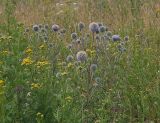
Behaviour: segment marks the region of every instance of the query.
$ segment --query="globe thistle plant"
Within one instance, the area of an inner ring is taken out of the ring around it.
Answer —
[[[120,41],[121,40],[119,35],[114,35],[113,34],[112,39],[115,43],[115,41]]]
[[[73,60],[73,56],[72,55],[68,55],[66,59],[67,61],[68,62],[74,61]]]
[[[93,22],[89,24],[89,30],[94,33],[98,32],[99,30],[99,25],[97,23]]]
[[[77,33],[76,34],[75,32],[71,34],[71,38],[75,40],[76,40],[78,36]]]
[[[76,55],[77,61],[83,62],[87,60],[87,53],[84,51],[79,51]]]
[[[39,30],[39,26],[37,25],[33,25],[33,31],[38,32]]]
[[[85,26],[86,25],[82,22],[81,21],[78,25],[79,30],[81,31]]]
[[[55,24],[53,25],[52,26],[52,31],[54,32],[58,32],[60,28],[59,25]]]
[[[97,65],[95,64],[91,64],[90,69],[91,72],[95,72],[97,68]]]

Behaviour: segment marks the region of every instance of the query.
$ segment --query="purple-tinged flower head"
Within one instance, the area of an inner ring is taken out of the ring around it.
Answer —
[[[54,32],[58,32],[60,28],[59,25],[55,24],[53,25],[52,26],[52,31]]]
[[[124,39],[126,41],[130,40],[129,39],[129,36],[125,36]]]
[[[85,26],[86,25],[82,22],[81,21],[78,25],[79,30],[81,31]]]
[[[106,31],[106,27],[104,26],[100,26],[99,28],[99,32],[103,33],[104,32]]]
[[[39,26],[37,25],[33,25],[33,31],[38,32],[39,30]]]
[[[97,64],[91,64],[90,69],[91,72],[95,72],[97,68]]]
[[[111,37],[112,36],[112,32],[110,31],[108,31],[107,34],[107,36]]]
[[[15,92],[17,93],[21,93],[24,89],[25,88],[21,85],[17,85],[14,89]]]
[[[112,38],[113,41],[120,41],[121,40],[119,35],[113,35]]]
[[[66,59],[68,63],[69,62],[72,62],[74,58],[73,57],[72,55],[68,55]]]
[[[81,42],[80,38],[79,40],[78,38],[76,41],[77,44],[80,44]]]
[[[100,32],[99,31],[99,25],[97,23],[93,22],[89,24],[89,30],[94,33]]]
[[[76,34],[75,32],[71,34],[71,38],[75,40],[76,40],[78,36],[77,33]]]
[[[87,60],[87,53],[84,51],[79,51],[76,55],[77,60],[81,62],[83,62]]]

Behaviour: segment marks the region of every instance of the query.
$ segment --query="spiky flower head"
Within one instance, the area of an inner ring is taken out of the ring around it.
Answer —
[[[71,38],[75,40],[76,40],[78,36],[77,33],[76,34],[75,32],[71,34]]]
[[[120,41],[121,40],[119,35],[113,35],[112,38],[113,41]]]
[[[89,30],[94,33],[100,32],[99,31],[99,25],[97,23],[93,22],[89,24]]]
[[[85,26],[86,25],[82,22],[81,21],[78,25],[79,30],[81,31]]]
[[[38,32],[39,30],[39,26],[37,25],[33,25],[33,31]]]
[[[108,31],[107,34],[107,36],[111,37],[112,36],[112,32],[110,31]]]
[[[97,64],[91,64],[90,68],[91,72],[92,72],[96,71],[97,67]]]
[[[79,51],[76,55],[77,60],[82,62],[87,60],[87,53],[84,51]]]
[[[99,28],[99,32],[103,32],[102,33],[106,31],[106,27],[104,26],[100,26]]]
[[[80,38],[79,40],[78,38],[76,41],[77,44],[80,44],[81,42]]]
[[[66,59],[67,61],[68,62],[74,61],[73,60],[73,56],[72,55],[68,55]]]
[[[55,24],[53,25],[52,26],[52,31],[55,32],[59,31],[60,28],[59,25]]]

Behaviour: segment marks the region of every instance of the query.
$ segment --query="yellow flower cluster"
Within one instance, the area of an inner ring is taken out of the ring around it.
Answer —
[[[38,61],[36,64],[37,68],[39,68],[43,66],[48,65],[50,63],[47,61]]]
[[[31,54],[33,52],[31,48],[27,48],[25,51],[26,54]]]
[[[3,86],[5,82],[4,80],[0,80],[0,86]]]
[[[24,58],[21,64],[22,65],[31,65],[33,62],[31,58],[27,57],[28,58]]]
[[[3,55],[8,55],[9,53],[9,51],[7,50],[5,50],[0,53]]]
[[[38,83],[32,83],[31,85],[31,89],[38,89],[42,87],[42,84]]]
[[[40,44],[39,49],[44,49],[45,47],[45,45],[41,45]]]
[[[95,50],[87,49],[86,50],[86,51],[89,57],[91,57],[92,55],[92,57],[96,55],[96,51]]]

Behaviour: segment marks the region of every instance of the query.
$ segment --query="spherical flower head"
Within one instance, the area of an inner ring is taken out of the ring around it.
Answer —
[[[71,38],[75,40],[76,38],[77,40],[78,35],[77,37],[77,32],[76,34],[75,32],[71,34]]]
[[[60,28],[59,25],[55,24],[53,25],[52,26],[52,31],[55,32],[59,31]]]
[[[103,33],[104,32],[106,31],[106,27],[104,26],[100,26],[99,28],[99,32]]]
[[[86,25],[82,22],[81,21],[78,25],[79,30],[81,31],[85,26]]]
[[[126,41],[130,40],[129,39],[129,36],[125,36],[124,39]]]
[[[76,41],[77,44],[80,44],[81,42],[80,38],[79,40],[78,38]]]
[[[87,60],[87,53],[84,51],[79,51],[76,55],[78,61],[79,61],[83,62]]]
[[[91,72],[95,72],[97,68],[97,65],[95,64],[91,64],[90,68]]]
[[[33,25],[33,31],[38,32],[39,30],[39,26],[37,25]]]
[[[72,62],[73,60],[73,56],[72,55],[68,55],[66,59],[68,63],[69,62]]]
[[[96,83],[99,83],[101,79],[99,78],[101,77],[96,77],[95,79]]]
[[[113,41],[120,41],[121,40],[119,35],[113,35],[112,38]]]
[[[112,36],[112,32],[110,31],[108,31],[107,34],[107,36],[111,37]]]
[[[93,22],[89,24],[89,30],[94,33],[100,32],[99,31],[99,25],[97,23]]]

